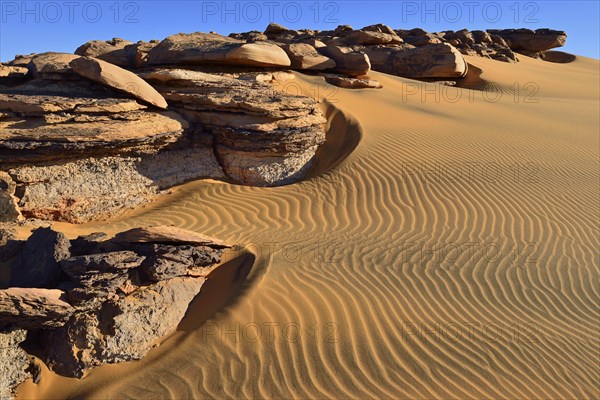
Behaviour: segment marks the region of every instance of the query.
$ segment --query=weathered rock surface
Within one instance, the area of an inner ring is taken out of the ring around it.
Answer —
[[[404,42],[399,36],[393,33],[371,30],[364,30],[345,31],[341,36],[347,45],[367,45],[365,46],[374,45],[401,44]]]
[[[76,313],[66,326],[49,332],[46,340],[54,345],[48,347],[47,364],[52,370],[62,375],[74,377],[83,377],[86,371],[97,365],[135,360],[143,358],[151,348],[157,346],[159,339],[174,332],[185,313],[191,300],[198,294],[206,278],[184,277],[177,277],[145,287],[124,298],[106,301],[94,312]]]
[[[252,43],[246,43],[240,40],[211,33],[204,33],[199,32],[190,34],[177,34],[168,37],[150,51],[148,57],[148,63],[156,65],[161,64],[186,64],[199,65],[210,64],[233,65],[267,67],[289,67],[291,63],[286,53],[279,47],[273,44],[260,42]]]
[[[324,119],[316,101],[307,97],[291,95],[274,90],[272,86],[266,83],[195,72],[167,71],[158,70],[146,76],[177,111],[192,123],[213,135],[215,142],[215,152],[224,171],[235,182],[253,185],[271,185],[287,183],[297,179],[308,169],[319,145],[325,140]]]
[[[69,249],[70,243],[66,237],[61,233],[56,232],[48,228],[39,228],[33,232],[25,244],[23,250],[11,265],[11,277],[10,286],[25,288],[47,288],[56,287],[61,275],[61,270],[58,263],[70,256]]]
[[[0,399],[6,400],[13,399],[16,394],[17,387],[26,380],[32,378],[31,367],[33,363],[27,354],[19,345],[25,340],[27,332],[25,330],[13,329],[5,329],[0,331]]]
[[[28,330],[52,327],[58,327],[63,326],[74,312],[74,308],[64,300],[65,293],[60,290],[52,289],[23,288],[11,287],[11,288],[0,290],[0,327],[5,326],[10,326]]]
[[[0,171],[0,222],[8,222],[22,220],[22,215],[17,203],[18,199],[14,196],[15,193],[16,185],[10,176],[4,172]]]
[[[140,359],[165,336],[175,331],[193,298],[198,294],[209,273],[218,265],[225,250],[231,246],[217,239],[175,227],[156,226],[134,229],[120,233],[111,239],[100,233],[78,238],[70,242],[74,255],[57,263],[64,274],[54,286],[62,289],[12,288],[0,290],[0,327],[4,329],[24,328],[35,333],[34,338],[43,351],[40,355],[53,371],[71,377],[82,377],[89,368],[99,365]],[[25,331],[5,331],[0,331],[0,350],[13,365],[6,364],[4,359],[0,360],[3,379],[2,393],[12,395],[15,387],[30,376],[25,370],[29,363],[18,346],[25,338]],[[7,252],[17,252],[17,260],[25,257],[31,250],[27,244],[37,242],[32,238]],[[64,236],[48,229],[39,229],[33,234],[60,237]],[[11,239],[9,234],[0,244],[0,255],[4,252]],[[56,265],[56,255],[49,254],[46,263]]]

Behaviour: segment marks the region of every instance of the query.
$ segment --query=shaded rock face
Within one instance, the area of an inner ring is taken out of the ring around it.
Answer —
[[[0,399],[13,399],[16,394],[16,388],[23,382],[28,379],[33,378],[32,371],[33,364],[28,355],[19,345],[25,340],[27,332],[21,329],[0,329],[0,377]]]
[[[519,61],[515,54],[501,37],[487,32],[478,30],[470,31],[464,29],[459,31],[450,31],[440,32],[433,35],[439,38],[442,42],[450,44],[458,49],[464,55],[478,56],[511,63]],[[415,44],[415,41],[406,41]]]
[[[61,233],[56,232],[48,228],[40,228],[33,233],[26,242],[23,249],[11,265],[11,278],[10,285],[14,287],[29,288],[48,288],[55,287],[60,279],[61,271],[57,263],[70,256],[69,250],[70,244],[66,237]]]
[[[10,363],[0,360],[0,370],[4,371],[2,393],[13,395],[15,386],[31,376],[25,369],[29,362],[25,354],[17,345],[25,339],[25,330],[32,332],[33,337],[43,350],[40,355],[53,371],[69,377],[83,377],[86,371],[94,366],[140,359],[165,336],[175,331],[190,303],[199,292],[208,275],[220,262],[224,251],[232,246],[225,242],[190,231],[168,226],[137,228],[121,233],[110,239],[100,233],[75,239],[69,242],[70,252],[58,261],[53,254],[45,261],[48,269],[60,268],[61,276],[51,289],[29,288],[11,288],[0,290],[0,336],[1,349]],[[26,242],[17,247],[17,259],[24,257],[30,249],[26,245],[35,241],[32,237],[42,234],[59,238],[61,234],[48,229],[38,229]],[[5,239],[0,245],[1,252],[9,244]]]

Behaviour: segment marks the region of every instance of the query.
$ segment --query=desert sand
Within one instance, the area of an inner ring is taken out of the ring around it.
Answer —
[[[97,368],[83,381],[62,378],[44,369],[39,386],[27,381],[19,390],[19,398],[406,398],[596,398],[600,396],[599,260],[598,256],[599,184],[599,61],[578,56],[572,63],[558,64],[523,57],[516,65],[466,56],[471,71],[464,88],[438,86],[372,72],[372,76],[383,84],[384,89],[350,91],[329,86],[322,78],[297,74],[304,91],[325,99],[329,123],[328,151],[321,154],[312,178],[287,186],[272,188],[249,187],[210,181],[191,182],[142,210],[110,222],[80,225],[54,224],[71,237],[100,230],[110,232],[147,224],[171,224],[248,246],[244,263],[223,268],[204,293],[203,308],[191,308],[179,331],[141,361]],[[214,309],[208,311],[205,298],[213,298]]]

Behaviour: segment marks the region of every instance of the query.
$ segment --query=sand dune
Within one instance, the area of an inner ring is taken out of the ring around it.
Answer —
[[[192,309],[179,332],[140,362],[101,367],[82,382],[67,380],[45,370],[40,385],[24,384],[19,397],[140,398],[599,398],[600,329],[598,231],[600,187],[598,157],[599,61],[580,57],[564,65],[525,58],[516,65],[466,56],[473,69],[469,89],[440,86],[372,73],[385,87],[380,90],[335,90],[318,77],[298,76],[303,87],[327,96],[330,125],[329,150],[321,155],[312,178],[296,184],[274,188],[247,187],[208,181],[189,183],[142,211],[105,224],[57,225],[71,235],[99,230],[112,231],[148,223],[172,224],[247,245],[255,264],[242,296],[198,327],[198,321],[210,317],[202,310]],[[534,83],[535,93],[528,91],[527,83]]]

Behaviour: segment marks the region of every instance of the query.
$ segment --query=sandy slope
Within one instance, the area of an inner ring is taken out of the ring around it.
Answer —
[[[515,65],[468,57],[472,66],[468,86],[479,90],[448,88],[372,73],[385,87],[381,90],[335,90],[316,77],[301,77],[305,89],[327,97],[345,114],[330,108],[334,127],[329,154],[344,155],[357,145],[353,152],[333,170],[327,168],[336,159],[322,160],[315,178],[282,188],[252,188],[212,182],[192,182],[136,216],[109,223],[65,228],[72,234],[151,223],[173,224],[248,245],[256,257],[251,283],[235,302],[200,328],[192,322],[208,315],[194,308],[184,328],[142,362],[98,368],[84,382],[68,381],[45,371],[40,385],[24,384],[20,396],[53,398],[69,395],[86,397],[267,398],[599,398],[600,327],[598,238],[599,202],[599,61],[582,58],[566,65],[526,59]],[[226,284],[214,286],[214,294],[229,290]],[[531,95],[530,81],[537,85],[536,95]]]

